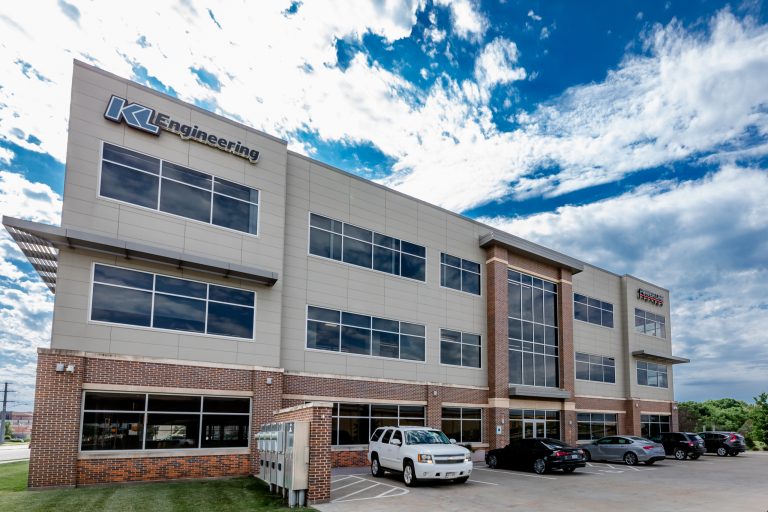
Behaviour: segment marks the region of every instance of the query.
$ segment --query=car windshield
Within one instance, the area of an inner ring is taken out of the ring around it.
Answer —
[[[452,444],[448,438],[443,432],[435,430],[411,430],[405,432],[406,436],[406,443],[410,445],[425,444]]]
[[[542,440],[542,444],[544,444],[547,448],[552,449],[568,448],[569,446],[566,444],[559,441],[550,439],[545,439],[547,440]]]
[[[642,442],[646,442],[650,440],[645,438],[633,436],[626,436],[630,439],[634,441]]]

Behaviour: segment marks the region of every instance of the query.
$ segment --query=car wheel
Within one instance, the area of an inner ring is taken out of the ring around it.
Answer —
[[[584,456],[586,462],[590,462],[592,460],[591,453],[587,450],[583,450]]]
[[[415,486],[417,483],[417,479],[412,462],[408,461],[404,464],[403,475],[403,479],[406,486],[411,487]]]
[[[691,454],[690,457],[691,460],[696,460],[700,458],[700,454]]]
[[[494,469],[498,467],[498,461],[496,456],[494,455],[490,455],[487,460],[487,464],[489,468]]]
[[[628,452],[624,454],[623,459],[626,465],[628,465],[633,466],[638,464],[638,458],[636,454],[632,452]]]
[[[465,476],[465,477],[458,478],[453,481],[458,484],[462,484],[466,482],[469,478],[469,476]]]
[[[718,456],[723,457],[727,456],[728,451],[727,451],[725,447],[719,447],[716,452]]]
[[[384,471],[381,467],[379,462],[378,457],[374,456],[371,463],[371,472],[374,477],[380,477],[384,475]]]
[[[674,453],[674,455],[675,459],[680,460],[684,460],[688,457],[685,451],[681,449],[676,449]]]
[[[533,468],[534,472],[538,474],[542,474],[546,472],[546,461],[543,459],[536,459],[533,464]]]
[[[565,467],[567,468],[563,468],[563,472],[566,473],[572,473],[574,472],[576,468],[574,467]]]

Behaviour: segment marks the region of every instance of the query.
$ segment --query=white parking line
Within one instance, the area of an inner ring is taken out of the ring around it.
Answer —
[[[482,484],[498,486],[500,484],[496,483],[488,482],[471,479],[467,480],[470,482],[480,483]]]
[[[409,493],[409,490],[388,484],[379,482],[373,482],[372,484],[333,500],[332,503],[352,501],[358,501],[399,496]],[[334,493],[340,489],[363,483],[371,483],[370,479],[354,475],[348,475],[335,481],[342,481],[352,478],[355,482],[338,487],[332,487],[331,491]],[[374,496],[358,498],[349,498],[351,497],[380,486],[390,488]]]
[[[523,473],[516,472],[512,472],[493,470],[487,469],[475,468],[475,471],[485,471],[492,472],[498,474],[502,474],[510,476],[522,476],[532,478],[536,478],[553,480],[557,480],[557,478],[538,475],[531,475]]]
[[[343,498],[340,498],[336,500],[333,500],[334,502],[347,501],[350,496],[356,495],[363,492],[378,486],[382,484],[377,483],[373,483],[373,484],[369,486],[353,492],[344,496]]]

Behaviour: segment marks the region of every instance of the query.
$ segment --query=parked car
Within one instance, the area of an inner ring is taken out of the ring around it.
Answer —
[[[715,453],[719,456],[723,457],[728,455],[735,456],[742,452],[746,451],[746,447],[744,437],[735,432],[728,432],[721,431],[717,432],[702,432],[697,434],[703,439],[707,453]]]
[[[641,462],[650,465],[666,457],[663,445],[644,438],[633,436],[607,436],[582,446],[587,460],[622,460],[628,465],[635,465]]]
[[[652,441],[663,444],[666,455],[672,455],[678,460],[684,460],[689,457],[693,460],[695,460],[705,453],[705,447],[703,439],[697,433],[683,432],[665,432],[651,438]]]
[[[404,483],[408,486],[415,486],[419,480],[426,479],[452,480],[457,483],[463,483],[467,481],[473,469],[470,450],[455,444],[455,440],[450,439],[441,431],[425,427],[380,427],[372,435],[369,445],[368,458],[371,464],[371,472],[374,477],[381,477],[386,470],[402,472]]]
[[[486,454],[486,464],[491,468],[518,468],[532,470],[538,474],[553,470],[562,470],[566,473],[570,473],[579,467],[585,467],[586,463],[583,450],[568,445],[559,440],[547,438],[522,439],[515,440],[503,448],[491,450]]]

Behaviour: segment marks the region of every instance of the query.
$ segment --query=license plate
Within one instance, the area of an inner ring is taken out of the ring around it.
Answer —
[[[574,454],[575,455],[571,455],[567,458],[572,459],[578,459],[578,455]]]
[[[449,478],[457,476],[455,472],[448,472],[445,474],[446,478]]]

